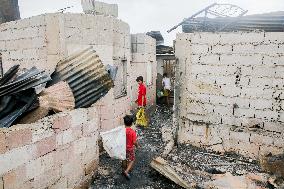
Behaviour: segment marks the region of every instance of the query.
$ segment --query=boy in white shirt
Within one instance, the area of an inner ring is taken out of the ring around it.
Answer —
[[[169,107],[169,98],[171,87],[171,82],[169,77],[168,79],[167,73],[164,73],[163,76],[162,85],[164,89],[164,94],[166,101],[166,103]]]

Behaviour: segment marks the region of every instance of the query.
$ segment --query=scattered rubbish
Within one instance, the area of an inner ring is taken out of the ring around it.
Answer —
[[[280,177],[284,178],[284,154],[275,155],[269,154],[260,158],[260,164],[263,170],[264,170],[269,173],[271,173],[279,177]]]
[[[234,176],[230,173],[226,173],[226,174],[214,176],[214,180],[209,182],[205,183],[205,188],[209,188],[228,189],[254,189],[259,188],[262,186],[259,186],[254,182],[250,179],[245,176]],[[264,187],[261,188],[265,189],[264,188]]]
[[[99,57],[93,49],[90,47],[85,50],[75,53],[71,55],[65,59],[59,62],[54,73],[52,75],[52,81],[47,85],[49,86],[53,85],[61,81],[66,81],[69,85],[72,90],[75,100],[75,108],[85,108],[90,106],[105,95],[113,86],[113,82],[110,77]]]
[[[267,182],[268,182],[269,186],[272,188],[279,189],[283,189],[284,187],[284,178],[273,176],[274,177],[270,177]]]
[[[19,64],[10,68],[4,75],[0,80],[0,123],[0,128],[9,127],[22,117],[28,112],[38,107],[38,101],[36,92],[35,87],[45,83],[51,79],[44,71],[40,71],[34,67],[28,70],[24,70],[23,73],[18,76],[17,74],[19,70]]]
[[[208,168],[210,169],[206,169],[205,171],[211,174],[224,174],[225,172],[215,168]]]
[[[156,157],[150,164],[152,168],[153,168],[160,173],[174,182],[179,185],[183,187],[183,188],[190,189],[196,186],[197,185],[193,183],[189,184],[180,177],[175,171],[167,162],[167,161],[160,157]]]
[[[155,170],[149,166],[154,157],[158,156],[163,152],[165,144],[162,139],[161,128],[166,126],[172,123],[172,115],[170,110],[166,107],[159,107],[154,111],[149,114],[151,118],[150,126],[145,129],[142,127],[137,127],[137,133],[139,133],[138,140],[141,147],[137,148],[135,157],[136,159],[135,163],[135,167],[131,173],[131,182],[127,181],[122,174],[122,170],[121,165],[118,160],[111,158],[106,154],[100,155],[100,166],[109,168],[114,171],[109,174],[109,176],[105,176],[99,173],[95,176],[95,180],[92,189],[112,188],[119,189],[131,189],[135,188],[144,189],[157,189],[161,188],[176,189],[181,189],[181,187],[165,177]]]
[[[126,138],[125,127],[123,126],[121,126],[106,132],[101,132],[100,134],[102,138],[104,148],[109,155],[110,157],[122,160],[125,160],[126,158]]]
[[[170,124],[161,128],[162,136],[163,141],[166,145],[162,154],[163,157],[167,156],[170,153],[174,146],[175,145],[174,140],[173,133],[172,129],[173,123],[168,123]]]
[[[112,171],[111,172],[110,168],[106,167],[99,167],[98,170],[98,174],[106,176],[109,176]]]
[[[237,170],[236,173],[238,175],[245,175],[246,173],[246,171],[244,170]]]

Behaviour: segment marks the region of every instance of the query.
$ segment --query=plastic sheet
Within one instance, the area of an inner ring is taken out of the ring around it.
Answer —
[[[126,136],[125,127],[123,126],[121,126],[106,132],[101,132],[100,134],[102,138],[104,148],[109,155],[111,157],[116,159],[125,160],[126,158]]]

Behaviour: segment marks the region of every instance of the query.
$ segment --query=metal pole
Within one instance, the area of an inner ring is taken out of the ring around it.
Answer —
[[[199,11],[190,17],[186,19],[185,19],[180,23],[169,30],[167,32],[169,33],[177,28],[183,24],[187,21],[190,20],[201,13],[218,4],[216,3],[214,3],[205,8]]]

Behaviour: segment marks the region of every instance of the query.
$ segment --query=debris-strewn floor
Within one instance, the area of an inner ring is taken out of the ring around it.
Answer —
[[[169,189],[177,189],[182,188],[161,175],[150,167],[150,163],[154,157],[160,156],[163,151],[166,144],[163,142],[161,128],[164,127],[169,127],[172,123],[172,117],[171,112],[168,108],[162,107],[158,107],[156,111],[151,116],[152,120],[149,128],[145,129],[138,129],[139,141],[142,147],[137,150],[136,157],[137,160],[135,168],[131,174],[132,177],[130,181],[126,180],[122,174],[121,163],[120,161],[111,159],[104,153],[100,158],[100,167],[94,183],[91,189],[106,189],[110,188],[119,189],[156,189],[160,188]],[[208,188],[208,183],[216,179],[216,175],[227,173],[224,178],[232,179],[231,176],[241,176],[236,179],[247,179],[248,173],[254,173],[248,177],[254,177],[261,178],[265,181],[265,176],[262,176],[260,168],[256,163],[237,155],[231,154],[220,155],[187,145],[180,145],[177,149],[175,146],[172,151],[165,159],[185,181],[191,184],[195,183],[196,188]],[[259,186],[264,187],[263,182],[258,180]]]
[[[227,176],[224,174],[230,174],[230,178],[238,180],[243,179],[247,177],[255,177],[262,178],[262,180],[258,179],[256,183],[250,183],[256,187],[266,187],[266,176],[268,175],[262,173],[261,169],[257,163],[238,155],[232,154],[219,155],[215,153],[206,151],[199,148],[194,147],[190,145],[181,145],[177,148],[173,149],[173,151],[167,156],[166,160],[184,180],[191,184],[195,185],[200,188],[208,188],[209,185],[212,185],[211,181],[215,180],[219,176]],[[232,177],[236,176],[236,178]],[[255,187],[251,187],[252,189]]]
[[[119,160],[114,160],[108,157],[107,154],[103,154],[100,158],[100,165],[99,172],[92,187],[94,189],[106,189],[110,188],[117,189],[156,189],[160,188],[169,189],[179,189],[180,187],[170,181],[162,176],[150,167],[150,163],[153,158],[161,154],[165,145],[162,140],[162,135],[160,131],[160,128],[165,125],[170,125],[172,121],[171,111],[167,108],[158,108],[151,116],[151,123],[148,129],[138,129],[139,140],[141,148],[137,150],[136,156],[136,160],[135,168],[131,174],[131,181],[126,180],[122,174],[121,164]]]

